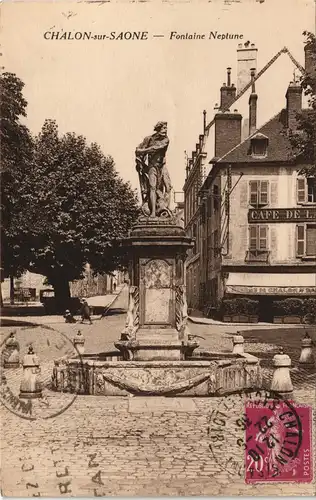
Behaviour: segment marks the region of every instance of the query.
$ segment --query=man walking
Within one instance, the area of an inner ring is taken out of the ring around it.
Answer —
[[[81,323],[84,323],[85,320],[88,320],[91,326],[92,322],[91,317],[90,308],[86,300],[84,299],[82,299],[81,304],[81,319],[82,317]]]

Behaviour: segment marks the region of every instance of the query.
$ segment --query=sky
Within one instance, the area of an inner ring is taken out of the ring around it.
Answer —
[[[232,67],[232,82],[236,81],[236,51],[238,43],[249,40],[258,46],[258,70],[285,45],[300,63],[304,63],[303,30],[315,31],[315,4],[314,0],[242,0],[236,2],[193,0],[191,1],[111,2],[107,3],[63,2],[5,2],[2,6],[2,41],[3,53],[2,64],[4,70],[16,73],[25,83],[24,94],[28,104],[27,124],[34,134],[39,132],[46,118],[56,119],[61,133],[72,132],[84,135],[89,142],[97,142],[105,153],[113,156],[120,175],[134,187],[138,187],[134,156],[135,149],[145,136],[150,135],[157,120],[167,121],[170,143],[167,155],[167,164],[175,191],[182,191],[185,175],[185,150],[190,153],[194,148],[203,125],[203,109],[207,111],[208,122],[213,118],[215,103],[219,102],[219,89],[225,78],[227,65]],[[266,76],[265,90],[268,94],[268,100],[258,91],[259,123],[266,121],[282,107],[286,89],[293,68],[283,55],[277,70]],[[91,32],[97,34],[126,31],[148,31],[148,40],[45,40],[44,35],[46,31],[63,32]],[[205,40],[169,40],[172,30],[181,34],[192,33],[206,34]],[[208,40],[209,31],[244,35],[242,40]],[[156,39],[155,34],[165,35]]]

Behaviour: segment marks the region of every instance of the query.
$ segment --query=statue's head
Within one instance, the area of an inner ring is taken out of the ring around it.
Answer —
[[[160,121],[155,125],[154,130],[155,132],[162,136],[166,136],[167,134],[167,122],[161,121]]]

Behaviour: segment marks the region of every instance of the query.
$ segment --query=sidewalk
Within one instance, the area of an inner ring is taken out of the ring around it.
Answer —
[[[87,301],[89,306],[94,307],[101,307],[108,308],[116,298],[121,292],[125,286],[124,282],[123,284],[117,286],[116,291],[111,294],[102,295],[94,296],[86,298]]]
[[[62,315],[52,315],[40,314],[42,315],[22,316],[10,316],[2,315],[1,320],[2,326],[7,326],[6,323],[11,322],[30,323],[40,325],[52,325],[66,323]],[[90,307],[95,308],[102,309],[102,312],[107,311],[111,306],[123,290],[126,284],[120,284],[117,288],[115,293],[99,296],[90,297],[86,299]],[[96,314],[92,314],[92,319],[100,318],[100,313]],[[80,318],[79,314],[74,316],[76,319]]]
[[[189,316],[188,319],[191,322],[197,324],[209,325],[228,326],[243,327],[241,328],[247,327],[252,329],[257,327],[260,328],[264,327],[265,328],[301,328],[303,329],[307,327],[313,326],[314,325],[294,324],[278,324],[262,322],[254,323],[239,323],[223,322],[209,318],[192,316]]]

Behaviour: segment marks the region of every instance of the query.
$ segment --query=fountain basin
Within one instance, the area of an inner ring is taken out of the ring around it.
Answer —
[[[243,354],[213,353],[208,352],[207,356],[198,356],[182,361],[123,361],[119,359],[120,354],[115,354],[112,360],[104,359],[106,353],[102,355],[103,359],[98,359],[98,355],[84,355],[77,358],[56,360],[53,371],[52,384],[53,390],[81,394],[103,396],[151,395],[162,396],[216,396],[258,388],[261,384],[262,377],[259,359],[247,353]]]

